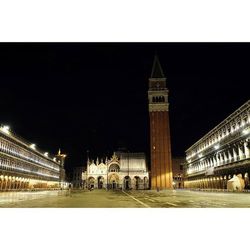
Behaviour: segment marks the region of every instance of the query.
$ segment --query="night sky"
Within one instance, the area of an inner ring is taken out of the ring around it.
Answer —
[[[149,158],[149,122],[147,100],[148,80],[150,76],[155,52],[157,51],[163,70],[167,78],[167,86],[169,90],[171,139],[172,143],[172,151],[174,156],[185,156],[185,150],[249,99],[250,67],[250,44],[230,43],[219,44],[213,43],[93,43],[42,43],[6,44],[1,43],[0,48],[0,75],[1,103],[0,123],[9,125],[14,132],[32,143],[36,143],[42,150],[55,154],[59,148],[68,155],[66,165],[67,171],[77,166],[85,165],[87,149],[91,157],[108,155],[119,148],[126,148],[131,152],[145,152]]]

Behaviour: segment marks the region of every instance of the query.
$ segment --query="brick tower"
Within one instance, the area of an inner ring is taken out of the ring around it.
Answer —
[[[149,89],[148,94],[149,104],[150,126],[150,136],[151,158],[151,189],[172,189],[172,166],[171,147],[170,136],[169,115],[168,90],[166,87],[166,79],[162,70],[157,54],[154,59],[152,71],[151,76],[149,79]]]

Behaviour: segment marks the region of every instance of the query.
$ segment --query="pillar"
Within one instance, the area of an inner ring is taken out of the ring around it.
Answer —
[[[246,158],[250,158],[250,151],[248,146],[248,142],[246,140],[244,143],[244,149]]]
[[[241,160],[245,158],[242,150],[240,145],[238,145],[239,159]]]
[[[235,148],[233,148],[233,160],[236,161],[237,161],[237,154]]]

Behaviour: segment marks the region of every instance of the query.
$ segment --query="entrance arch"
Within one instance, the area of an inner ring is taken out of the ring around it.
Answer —
[[[95,186],[95,178],[93,177],[89,177],[88,180],[88,188],[94,188]]]
[[[119,188],[119,177],[118,175],[114,173],[115,174],[111,174],[109,177],[110,188],[112,189],[116,189]]]
[[[139,188],[140,182],[141,180],[139,176],[135,176],[134,179],[135,185],[135,189],[138,190]]]
[[[99,176],[97,180],[98,180],[98,189],[102,189],[103,188],[104,178],[103,176]]]
[[[124,183],[123,183],[125,191],[126,190],[132,189],[131,188],[131,178],[129,176],[125,176],[124,179]]]

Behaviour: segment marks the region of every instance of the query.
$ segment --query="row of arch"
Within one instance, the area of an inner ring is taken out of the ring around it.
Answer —
[[[163,96],[153,96],[152,101],[153,103],[164,102],[165,102],[165,97]]]
[[[193,189],[227,189],[227,184],[229,180],[230,180],[237,175],[235,174],[231,174],[227,175],[215,176],[210,177],[206,177],[198,179],[186,181],[184,183],[184,188]],[[249,189],[250,188],[249,183],[249,176],[248,172],[247,172],[243,174],[239,174],[242,178],[244,181],[244,185],[245,189]]]
[[[12,176],[2,176],[4,175],[0,176],[0,189],[1,191],[14,190],[28,189],[29,185],[29,180],[25,178],[21,178]]]
[[[59,182],[52,182],[54,181],[49,182],[41,180],[36,180],[28,178],[14,176],[3,174],[1,175],[0,176],[0,191],[16,191],[21,190],[36,189],[36,188],[40,189],[44,189],[59,188]]]
[[[104,176],[100,176],[96,178],[92,176],[89,177],[86,184],[88,188],[96,188],[100,189],[104,188],[113,189],[148,189],[149,187],[149,181],[147,177],[142,178],[138,176],[134,176],[131,180],[131,176],[126,176],[123,178],[119,178],[118,174],[112,174],[108,176],[108,183],[106,178]]]

